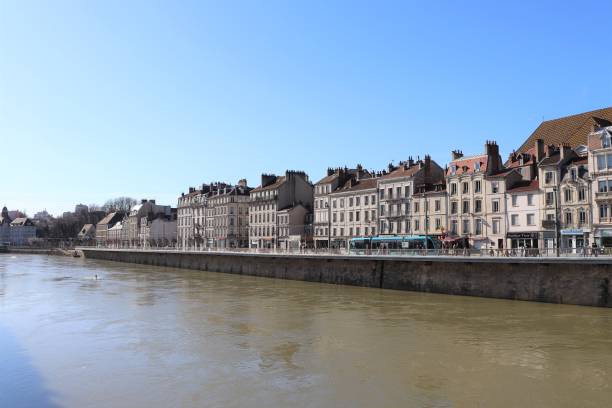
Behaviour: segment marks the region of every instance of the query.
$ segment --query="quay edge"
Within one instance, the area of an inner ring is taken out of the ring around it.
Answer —
[[[273,278],[411,291],[564,304],[604,307],[612,307],[612,261],[608,258],[481,258],[459,257],[416,257],[319,255],[168,251],[86,248],[79,248],[86,258],[151,265]]]

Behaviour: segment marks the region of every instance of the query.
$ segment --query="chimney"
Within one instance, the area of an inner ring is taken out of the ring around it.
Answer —
[[[485,144],[485,153],[487,157],[487,174],[493,174],[502,169],[502,165],[501,158],[499,154],[499,147],[495,141],[487,141]]]
[[[156,200],[154,199],[152,199],[148,201],[152,204],[156,204]]]
[[[543,159],[545,155],[544,150],[544,143],[543,139],[536,139],[535,142],[535,159],[536,163],[538,163]]]
[[[147,199],[141,199],[141,204],[145,204],[147,201]],[[191,193],[191,189],[190,187],[190,191]]]
[[[391,173],[394,169],[394,167],[392,163],[389,163],[388,166],[388,172]]]
[[[193,193],[195,190],[195,188],[193,187],[189,187],[189,193]]]
[[[265,187],[272,184],[276,181],[277,177],[276,175],[272,174],[262,174],[261,179],[261,186],[264,187]]]
[[[244,179],[240,179],[238,183],[238,186],[243,187],[247,187],[247,180],[243,178]]]
[[[330,167],[328,167],[327,172],[327,176],[330,176],[334,174],[334,169],[333,169]]]
[[[570,157],[571,152],[572,150],[569,144],[567,143],[563,143],[559,145],[560,156],[560,160],[562,161]]]
[[[409,156],[408,161],[408,167],[412,167],[414,165],[414,161],[412,157],[413,156]]]
[[[453,150],[451,153],[451,161],[457,160],[463,157],[463,155],[462,151],[458,150]]]

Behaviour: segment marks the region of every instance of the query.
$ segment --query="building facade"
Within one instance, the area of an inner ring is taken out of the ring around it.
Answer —
[[[250,194],[252,188],[248,187],[245,178],[235,186],[224,185],[215,187],[207,194],[205,211],[206,215],[205,223],[206,227],[206,244],[207,248],[241,248],[248,247],[249,231],[249,218],[248,214],[249,210]]]
[[[592,203],[592,216],[593,238],[594,243],[600,247],[612,247],[612,122],[608,121],[600,120],[593,124],[593,128],[588,138],[588,166],[592,181],[591,197]]]
[[[314,189],[307,176],[304,172],[287,170],[284,176],[262,174],[261,185],[251,191],[249,205],[249,248],[275,248],[279,245],[278,212],[294,206],[301,205],[312,211],[314,196]]]

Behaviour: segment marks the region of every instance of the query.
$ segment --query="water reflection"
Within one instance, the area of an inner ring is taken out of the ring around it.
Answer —
[[[34,367],[24,351],[19,346],[12,334],[5,328],[0,326],[0,407],[23,408],[37,407],[44,408],[52,408],[57,406],[51,401],[51,395],[46,388],[40,375]]]
[[[366,289],[65,258],[24,256],[13,259],[0,256],[0,321],[9,327],[44,375],[49,388],[61,395],[61,406],[293,406],[411,406],[448,407],[455,406],[538,407],[607,406],[612,396],[612,310],[602,309]]]

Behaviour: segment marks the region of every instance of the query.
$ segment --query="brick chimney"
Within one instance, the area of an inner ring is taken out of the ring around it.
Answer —
[[[265,187],[272,184],[276,181],[277,177],[276,175],[272,174],[262,174],[261,179],[261,186],[264,187]]]
[[[539,163],[545,156],[545,154],[544,149],[545,151],[544,143],[543,139],[536,139],[535,142],[535,159],[536,163]]]
[[[463,157],[464,156],[462,151],[460,150],[453,150],[451,153],[451,161],[457,160]]]
[[[572,150],[569,144],[567,143],[563,143],[559,145],[560,158],[561,162],[570,157]]]
[[[493,174],[502,169],[502,165],[501,158],[499,152],[499,147],[495,141],[486,141],[485,146],[485,153],[487,157],[487,174]]]

